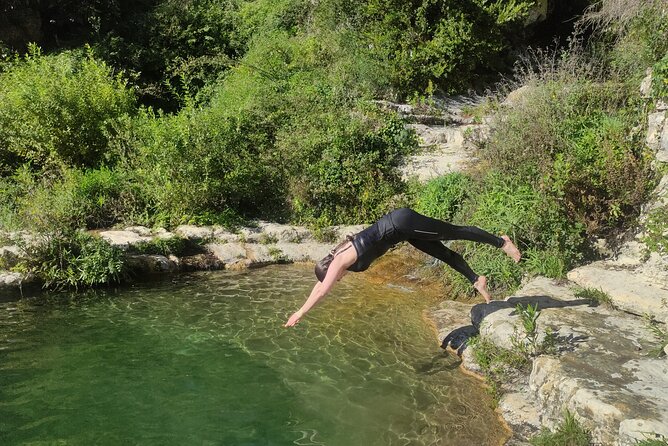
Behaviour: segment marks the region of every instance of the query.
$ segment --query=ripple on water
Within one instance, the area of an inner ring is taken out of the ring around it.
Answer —
[[[0,303],[0,436],[5,444],[41,443],[110,444],[331,445],[417,445],[497,444],[505,433],[477,382],[457,371],[458,362],[440,351],[432,330],[423,321],[421,313],[430,303],[421,294],[407,289],[368,283],[359,274],[348,279],[295,329],[284,329],[282,324],[307,296],[312,285],[311,268],[279,266],[240,272],[210,272],[193,274],[178,282],[145,284],[85,299],[55,299]]]

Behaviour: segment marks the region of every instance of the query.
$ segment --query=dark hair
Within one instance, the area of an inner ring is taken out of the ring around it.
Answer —
[[[328,269],[336,254],[339,250],[342,247],[348,242],[353,240],[354,237],[351,235],[347,235],[345,240],[332,249],[329,254],[315,264],[315,274],[319,282],[323,282],[327,274]]]
[[[323,282],[326,276],[329,267],[334,257],[335,256],[331,253],[316,263],[315,268],[315,274],[319,282]]]

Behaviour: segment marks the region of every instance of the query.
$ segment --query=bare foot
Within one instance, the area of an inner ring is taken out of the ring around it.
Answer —
[[[491,299],[491,295],[489,293],[487,289],[487,281],[485,276],[479,276],[477,280],[473,285],[476,290],[485,298],[486,303],[490,303]]]
[[[520,262],[521,254],[517,247],[507,235],[502,235],[501,238],[505,240],[505,244],[503,245],[502,250],[517,263]]]

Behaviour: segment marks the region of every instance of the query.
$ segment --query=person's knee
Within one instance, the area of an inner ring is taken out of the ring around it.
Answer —
[[[392,221],[397,225],[404,226],[409,224],[412,217],[417,213],[409,208],[405,208],[400,208],[393,211],[391,217],[392,215]]]

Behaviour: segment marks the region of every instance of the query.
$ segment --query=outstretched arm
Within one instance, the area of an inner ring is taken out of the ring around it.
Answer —
[[[346,268],[354,262],[356,257],[354,253],[344,252],[334,258],[328,269],[325,279],[321,282],[316,283],[307,299],[300,309],[291,316],[284,326],[289,327],[296,325],[303,316],[322,299],[326,296],[340,278],[347,272]],[[353,258],[349,255],[353,253]]]

